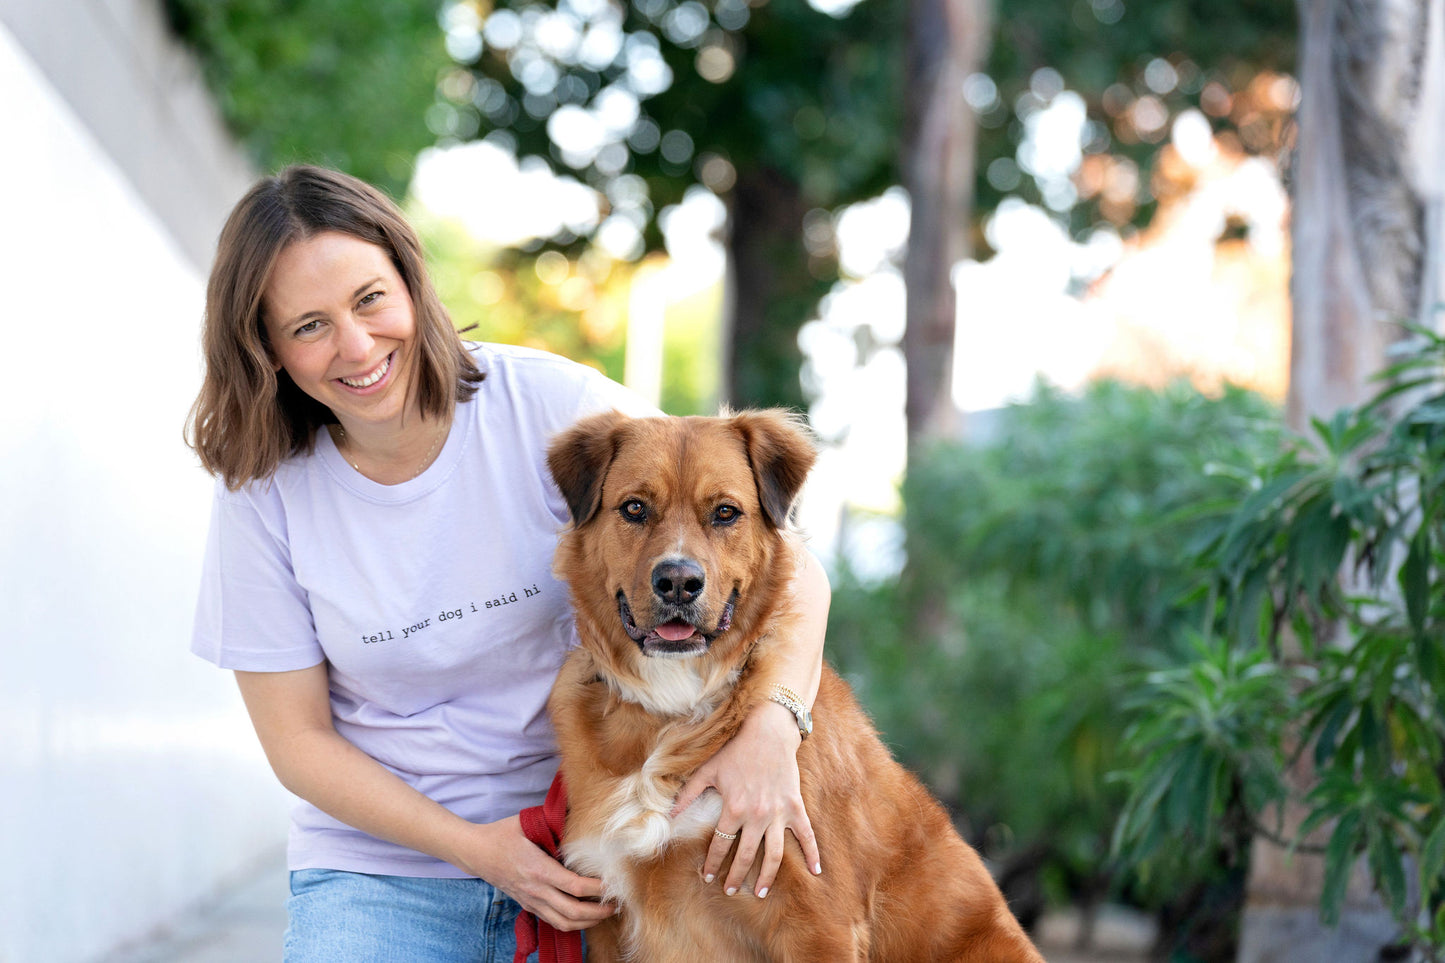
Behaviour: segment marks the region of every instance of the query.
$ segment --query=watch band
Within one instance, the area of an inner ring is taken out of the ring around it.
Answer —
[[[806,740],[813,730],[813,722],[811,714],[806,704],[794,691],[780,684],[771,684],[767,699],[788,709],[794,716],[798,726],[801,739]]]

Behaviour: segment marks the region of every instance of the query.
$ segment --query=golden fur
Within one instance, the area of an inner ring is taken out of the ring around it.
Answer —
[[[708,792],[674,820],[668,817],[674,798],[689,775],[732,737],[772,684],[771,640],[787,632],[785,592],[802,550],[786,530],[788,512],[815,458],[811,444],[786,414],[748,412],[725,418],[628,418],[614,412],[585,420],[557,438],[548,463],[574,517],[556,553],[556,572],[570,584],[582,646],[569,655],[549,700],[570,801],[562,852],[571,869],[601,878],[607,895],[621,904],[622,913],[588,931],[589,959],[662,963],[992,961],[1042,963],[976,853],[957,835],[945,810],[889,754],[844,682],[826,666],[814,707],[815,733],[798,750],[802,795],[826,865],[822,877],[807,872],[800,847],[791,841],[769,897],[754,898],[751,884],[728,898],[719,882],[705,883],[700,870],[721,808],[716,792]]]

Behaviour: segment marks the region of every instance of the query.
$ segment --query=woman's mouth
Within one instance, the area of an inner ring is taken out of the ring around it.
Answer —
[[[362,389],[372,386],[382,379],[388,373],[393,362],[394,352],[386,357],[377,367],[370,372],[355,378],[337,378],[341,383],[351,388]]]

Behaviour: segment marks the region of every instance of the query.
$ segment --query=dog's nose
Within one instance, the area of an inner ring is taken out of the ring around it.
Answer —
[[[692,602],[703,590],[705,583],[705,575],[700,565],[689,559],[674,559],[661,562],[652,571],[652,584],[654,592],[658,598],[665,602],[676,604],[684,604]]]

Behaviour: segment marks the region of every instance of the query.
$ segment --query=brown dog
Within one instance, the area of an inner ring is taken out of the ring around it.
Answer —
[[[772,639],[787,630],[782,599],[801,550],[785,529],[789,511],[816,456],[808,439],[783,412],[750,412],[727,418],[630,418],[614,413],[586,419],[554,440],[548,463],[574,518],[557,551],[555,571],[570,584],[582,645],[568,657],[549,700],[570,801],[562,852],[569,868],[599,878],[623,912],[588,931],[589,959],[689,963],[885,961],[1041,961],[975,852],[956,834],[944,809],[888,753],[844,682],[826,667],[813,711],[815,731],[798,749],[802,795],[828,870],[817,878],[806,870],[800,847],[789,846],[769,898],[756,899],[748,886],[732,897],[702,879],[701,866],[722,806],[715,792],[707,793],[674,820],[668,817],[676,795],[688,776],[735,734],[749,711],[768,697]]]

